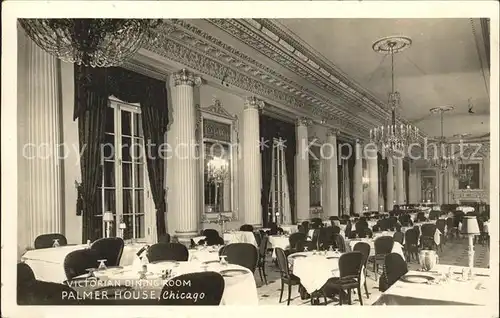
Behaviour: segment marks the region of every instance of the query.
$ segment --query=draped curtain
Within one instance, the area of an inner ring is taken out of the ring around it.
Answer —
[[[107,68],[91,68],[75,65],[75,100],[74,119],[79,119],[78,125],[80,141],[82,185],[77,206],[82,206],[83,214],[83,241],[97,239],[96,234],[100,225],[95,223],[98,209],[97,202],[97,188],[102,175],[100,152],[100,146],[104,140],[104,126],[109,95],[129,103],[141,103],[143,129],[146,146],[146,162],[152,195],[156,210],[156,224],[158,238],[166,233],[165,218],[166,209],[164,179],[164,161],[159,152],[163,144],[168,122],[167,95],[165,82],[117,67]]]
[[[338,199],[339,197],[338,204],[338,208],[340,216],[345,214],[344,207],[344,199],[342,195],[343,193],[342,188],[343,190],[344,181],[344,177],[342,159],[338,158],[337,172],[338,180],[338,185],[337,183],[338,189]]]
[[[408,160],[404,160],[403,163],[403,167],[405,179],[405,190],[406,202],[409,203],[410,203],[409,198],[409,190],[410,192],[409,183],[410,176],[409,178],[410,172],[410,163]]]
[[[341,190],[339,189],[339,197],[341,200],[348,200],[349,204],[349,210],[343,211],[343,213],[348,214],[354,213],[353,208],[354,210],[354,168],[356,160],[355,153],[355,149],[354,145],[343,142],[341,142],[342,145],[340,149],[341,158],[347,158],[345,159],[339,159],[347,161],[345,165],[341,164],[338,171],[340,176],[347,176],[342,178],[342,182],[339,181],[339,188],[345,189],[347,193],[346,197],[349,199],[344,199],[341,195]],[[345,201],[339,206],[339,210],[342,206],[345,210],[347,207],[347,201]]]
[[[386,205],[387,199],[387,182],[388,164],[388,160],[379,153],[377,153],[378,172],[379,176],[379,180],[381,180],[380,185],[381,189],[380,190],[382,194],[384,205],[384,211],[388,211],[392,209]]]
[[[289,123],[261,114],[260,113],[259,126],[260,136],[261,140],[267,141],[266,146],[261,147],[262,169],[262,189],[261,198],[263,225],[267,226],[268,222],[269,202],[269,198],[272,176],[272,152],[273,138],[282,138],[285,143],[285,159],[287,179],[292,223],[295,223],[295,187],[294,183],[295,177],[295,165],[296,139],[295,124]]]

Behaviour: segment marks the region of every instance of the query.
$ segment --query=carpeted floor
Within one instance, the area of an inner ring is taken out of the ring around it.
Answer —
[[[280,275],[276,266],[272,263],[271,254],[269,253],[266,264],[266,269],[268,284],[266,285],[262,283],[256,270],[255,278],[257,283],[260,305],[286,305],[287,287],[285,284],[285,291],[283,297],[285,299],[281,304],[279,303],[280,287]],[[468,264],[467,247],[468,242],[465,238],[452,241],[448,241],[443,247],[443,251],[439,250],[438,252],[440,264],[450,265],[467,266]],[[378,299],[380,292],[378,289],[378,282],[375,281],[374,273],[369,270],[368,273],[367,284],[370,295],[368,300],[365,293],[363,293],[363,305],[370,305]],[[475,267],[487,268],[489,263],[489,248],[478,244],[475,244]],[[301,300],[299,295],[297,286],[292,286],[292,296],[291,305],[310,305],[310,300]],[[419,265],[415,260],[408,264],[409,269],[418,269]],[[353,305],[359,305],[358,296],[353,294]],[[336,301],[328,305],[339,305]]]

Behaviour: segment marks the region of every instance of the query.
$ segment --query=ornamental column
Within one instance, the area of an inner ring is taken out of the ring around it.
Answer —
[[[362,151],[363,147],[358,141],[356,141],[355,148],[355,155],[354,176],[353,185],[354,205],[353,209],[354,213],[358,213],[359,214],[363,212],[363,155]]]
[[[299,118],[296,123],[297,150],[295,159],[296,179],[296,197],[297,223],[310,219],[310,195],[309,189],[310,185],[309,174],[309,162],[308,139],[308,127],[312,121],[306,118]]]
[[[403,159],[401,158],[394,158],[395,167],[396,173],[396,204],[400,205],[405,204],[404,183]]]
[[[410,171],[409,178],[409,189],[406,191],[409,191],[409,204],[415,204],[419,201],[418,198],[418,194],[420,191],[419,183],[418,182],[416,165],[414,161],[410,161],[409,167]]]
[[[339,208],[338,185],[338,158],[337,141],[338,129],[330,129],[327,133],[327,139],[326,150],[329,152],[325,154],[327,159],[327,170],[326,191],[327,195],[326,206],[326,217],[335,216],[339,216]]]
[[[386,201],[385,205],[387,211],[391,211],[393,210],[394,202],[394,168],[393,159],[390,155],[387,158],[387,174],[386,195]]]
[[[60,65],[59,60],[41,49],[21,32],[19,46],[19,68],[24,74],[19,74],[18,95],[19,119],[20,125],[24,125],[24,133],[20,136],[18,145],[21,151],[20,165],[19,169],[25,171],[20,176],[25,180],[19,180],[19,192],[20,200],[24,201],[19,210],[19,220],[25,222],[18,225],[21,229],[19,235],[22,239],[18,244],[27,245],[19,248],[32,247],[36,237],[42,234],[55,233],[63,233],[62,196],[61,176],[62,171],[61,132],[61,114],[62,110],[60,96],[61,84],[59,79]]]
[[[366,153],[367,157],[367,161],[369,181],[369,211],[379,211],[379,193],[378,170],[378,158],[376,150],[371,150]]]
[[[259,109],[264,106],[264,102],[254,97],[248,97],[245,101],[243,114],[242,149],[243,163],[244,201],[244,220],[245,224],[249,224],[255,227],[260,227],[262,223],[261,186],[262,186],[262,164],[259,144],[260,138],[259,113]]]
[[[198,150],[196,139],[197,114],[194,99],[194,85],[201,85],[201,78],[196,76],[185,68],[173,74],[172,105],[172,113],[173,121],[168,133],[169,137],[169,142],[172,152],[169,164],[168,174],[171,174],[169,189],[169,212],[175,214],[175,234],[179,239],[180,242],[189,242],[190,238],[198,234],[200,208],[199,195],[199,179],[200,170],[198,158]]]

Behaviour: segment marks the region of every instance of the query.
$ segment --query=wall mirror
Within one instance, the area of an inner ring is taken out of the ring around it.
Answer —
[[[207,107],[199,107],[200,115],[198,130],[201,143],[201,156],[200,161],[202,194],[203,198],[203,205],[202,210],[205,217],[209,219],[218,217],[220,213],[232,218],[236,206],[236,202],[234,185],[236,184],[237,159],[237,117],[230,114],[225,110],[219,100],[214,100],[214,104]]]

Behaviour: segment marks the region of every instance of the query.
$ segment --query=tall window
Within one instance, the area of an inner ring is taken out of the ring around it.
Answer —
[[[123,239],[144,239],[146,235],[145,205],[147,188],[146,159],[146,151],[142,126],[141,110],[139,106],[124,103],[111,99],[109,104],[105,134],[105,144],[101,147],[103,173],[101,185],[99,186],[101,211],[96,217],[102,221],[103,213],[112,211],[113,217],[111,236],[123,236]],[[106,225],[102,222],[102,229],[104,234]],[[125,224],[125,228],[120,229],[120,223]]]
[[[272,176],[269,197],[269,210],[268,221],[279,224],[291,224],[291,211],[286,170],[285,153],[285,141],[281,138],[273,138],[272,167]]]

